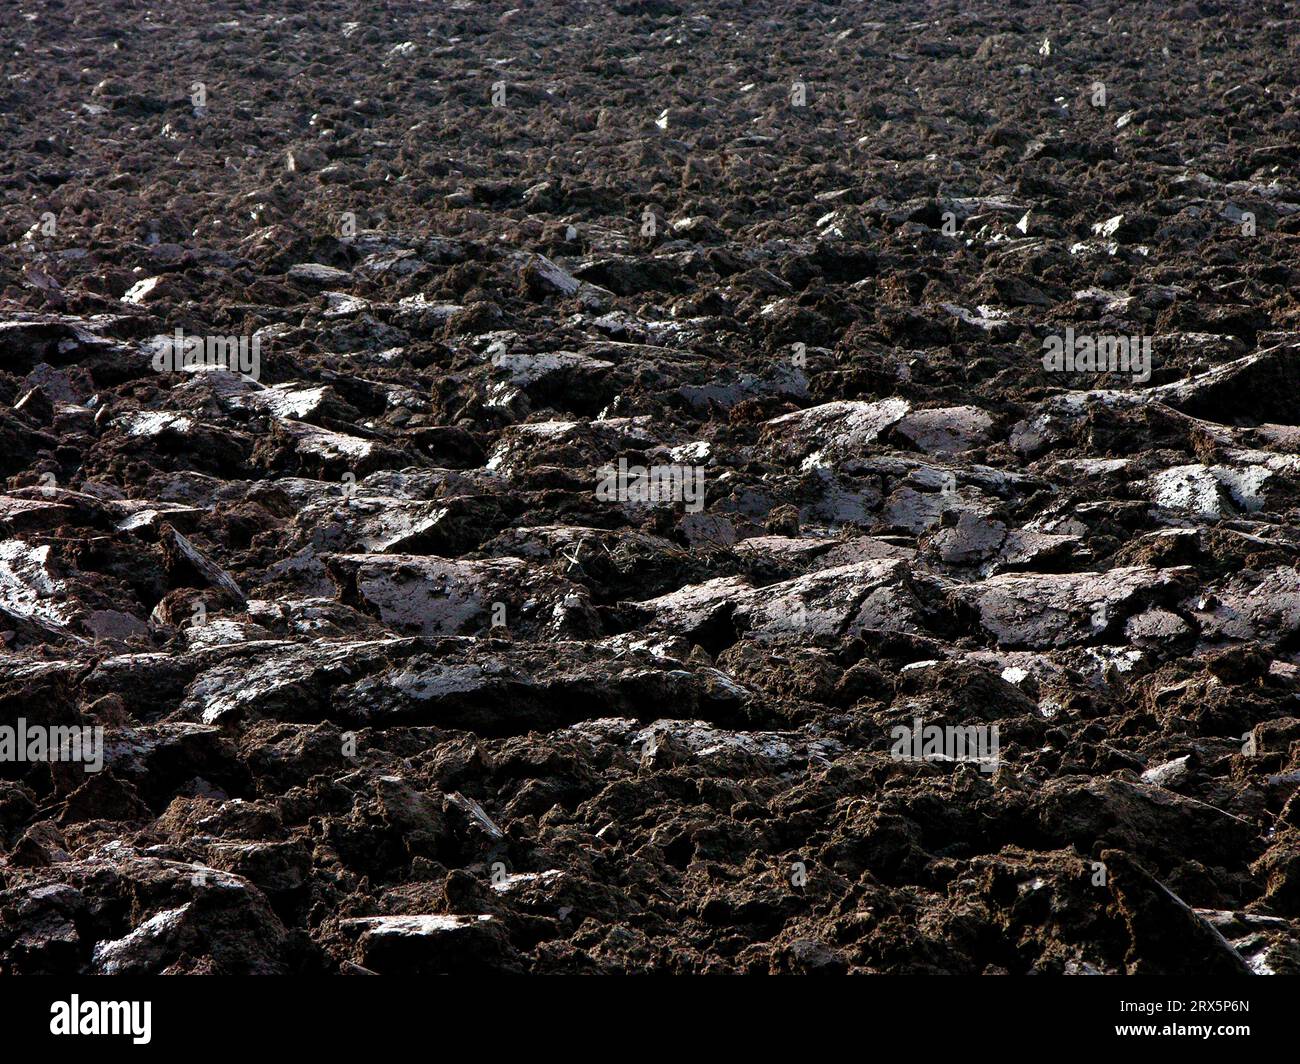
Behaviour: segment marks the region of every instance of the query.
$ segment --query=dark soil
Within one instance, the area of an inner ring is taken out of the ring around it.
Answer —
[[[1300,973],[1300,121],[1300,17],[1289,3],[801,3],[767,0],[489,3],[49,0],[10,7],[0,38],[0,727],[102,726],[103,765],[0,759],[0,973],[663,972]],[[1151,338],[1151,375],[1045,369],[1044,341],[1069,334]],[[703,470],[703,499],[604,498],[596,487],[617,463]],[[994,757],[900,758],[893,730],[920,722],[996,737]],[[175,330],[257,341],[255,372],[170,365]]]

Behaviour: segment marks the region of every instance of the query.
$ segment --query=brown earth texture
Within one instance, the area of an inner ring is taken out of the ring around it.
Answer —
[[[13,0],[0,34],[0,973],[1300,973],[1300,11],[1294,3],[545,0],[468,2]]]

